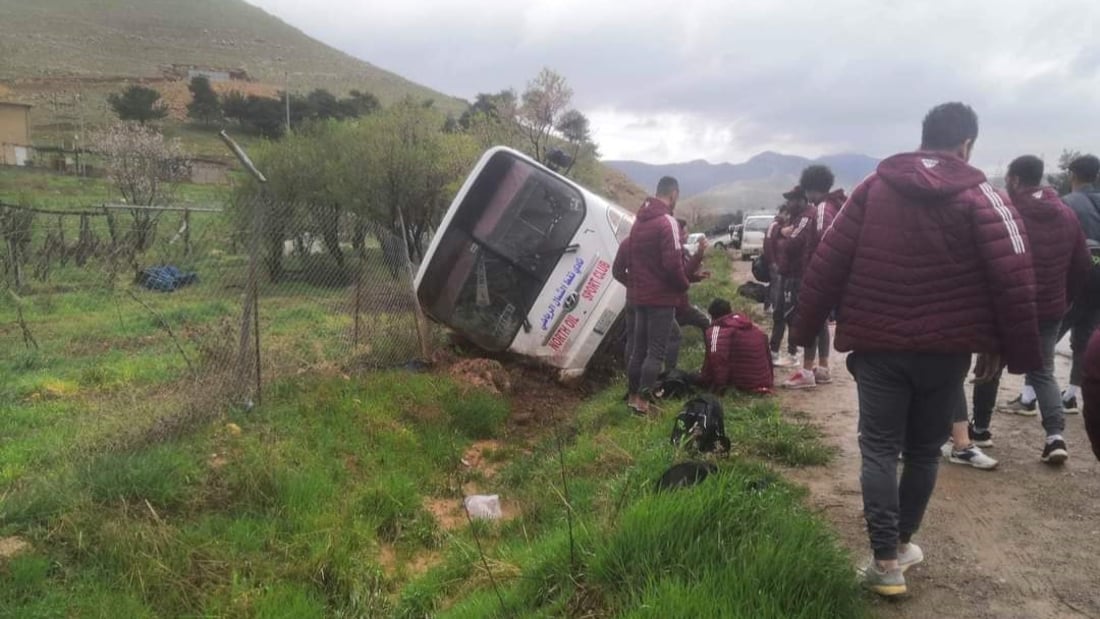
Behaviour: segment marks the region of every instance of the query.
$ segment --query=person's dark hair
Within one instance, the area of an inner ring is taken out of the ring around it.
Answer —
[[[708,307],[708,313],[713,320],[723,317],[732,313],[731,306],[729,302],[723,299],[714,299]]]
[[[801,175],[799,184],[802,189],[808,191],[819,191],[827,194],[831,190],[835,180],[833,173],[826,165],[811,165],[803,170]]]
[[[658,182],[656,191],[656,195],[660,197],[664,196],[668,196],[679,189],[678,182],[675,178],[668,176],[663,176]]]
[[[1096,183],[1100,174],[1100,159],[1091,154],[1078,157],[1069,164],[1068,169],[1080,182],[1087,183]]]
[[[688,223],[686,219],[682,218],[676,218],[676,220],[678,224],[681,231],[686,230]]]
[[[956,148],[968,140],[976,140],[978,133],[978,116],[971,107],[961,102],[951,102],[938,105],[928,112],[923,121],[921,150],[946,150]]]
[[[1042,181],[1044,169],[1044,164],[1042,160],[1033,155],[1025,155],[1015,158],[1009,165],[1005,176],[1015,176],[1025,186],[1031,187],[1040,185]]]

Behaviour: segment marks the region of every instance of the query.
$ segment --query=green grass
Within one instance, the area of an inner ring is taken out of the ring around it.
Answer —
[[[719,462],[720,474],[696,488],[669,495],[654,494],[653,482],[670,464],[692,456],[669,445],[668,434],[679,403],[667,403],[659,419],[639,420],[620,403],[621,383],[613,383],[589,398],[566,422],[528,438],[507,433],[508,402],[437,375],[387,371],[346,378],[338,370],[293,376],[296,368],[346,361],[351,350],[339,344],[349,321],[332,310],[347,299],[342,289],[286,284],[267,289],[261,303],[268,358],[292,376],[269,382],[263,406],[247,411],[212,402],[217,409],[173,435],[148,435],[166,414],[201,396],[166,334],[139,304],[110,290],[40,291],[21,300],[42,348],[32,352],[10,345],[0,357],[0,532],[29,540],[32,550],[0,566],[0,615],[16,617],[92,616],[345,617],[519,617],[599,616],[860,617],[865,613],[848,561],[831,534],[801,503],[801,493],[766,468],[769,461],[794,466],[821,464],[831,455],[810,427],[783,419],[774,400],[732,395],[724,399],[734,456]],[[231,338],[239,301],[208,279],[171,295],[140,294],[180,331],[193,359]],[[469,525],[441,520],[432,506],[453,506],[472,488],[502,495],[510,520]],[[731,294],[727,265],[717,255],[708,262],[714,278],[693,291],[695,303]],[[476,440],[499,439],[478,449],[496,473],[461,462]],[[689,333],[684,359],[702,359],[700,336]],[[0,325],[12,325],[15,301],[0,301]],[[502,609],[483,566],[479,543],[505,601]],[[204,264],[238,274],[241,264],[221,258]],[[370,320],[385,327],[395,320],[379,314]],[[7,330],[4,341],[19,345],[18,332]],[[228,339],[216,326],[229,319]]]
[[[118,193],[105,178],[88,178],[59,173],[44,169],[28,168],[0,167],[0,202],[33,206],[38,208],[83,210],[100,206],[106,203],[118,203],[120,198]],[[176,188],[176,203],[216,208],[223,204],[229,194],[226,186],[183,183]]]

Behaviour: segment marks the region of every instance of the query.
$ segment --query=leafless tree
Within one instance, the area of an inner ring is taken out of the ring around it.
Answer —
[[[125,203],[135,206],[163,206],[171,203],[178,183],[186,178],[190,163],[177,140],[166,140],[162,134],[154,128],[131,122],[121,122],[92,135],[92,149],[104,157],[109,179]],[[159,211],[136,208],[129,210],[133,225],[131,233],[133,251],[141,253],[153,244]],[[117,227],[112,225],[113,242],[119,242]]]
[[[554,132],[571,103],[573,92],[562,75],[548,68],[543,68],[535,79],[529,82],[521,98],[521,104],[518,110],[518,117],[521,130],[530,143],[533,155],[540,163],[545,163]]]

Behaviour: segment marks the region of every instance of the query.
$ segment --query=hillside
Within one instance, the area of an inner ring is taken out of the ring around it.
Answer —
[[[845,186],[856,183],[873,170],[878,160],[864,155],[854,154],[831,155],[812,160],[804,157],[765,151],[740,164],[722,163],[714,164],[701,160],[671,164],[651,164],[634,161],[605,161],[604,163],[622,172],[635,182],[644,187],[654,187],[661,176],[670,175],[679,179],[683,197],[697,196],[723,186],[743,181],[759,181],[771,179],[776,182],[785,181],[799,174],[803,168],[814,163],[820,163],[830,166],[836,175],[840,185]]]
[[[38,128],[53,125],[74,126],[81,120],[95,122],[105,116],[104,96],[128,82],[139,81],[167,91],[183,89],[187,67],[243,72],[239,88],[266,94],[285,88],[288,78],[291,92],[304,92],[321,86],[341,95],[354,88],[372,92],[385,104],[410,95],[418,99],[431,99],[448,111],[460,109],[464,103],[327,46],[243,0],[51,0],[47,2],[0,1],[0,97],[33,102],[32,120]]]

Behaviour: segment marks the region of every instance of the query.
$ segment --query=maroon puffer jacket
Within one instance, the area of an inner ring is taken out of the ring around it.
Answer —
[[[774,221],[770,224],[766,231],[762,249],[762,258],[769,267],[774,264],[778,266],[782,257],[780,253],[779,241],[781,237],[780,231],[783,226],[782,221],[778,215],[777,215]]]
[[[700,383],[719,392],[730,386],[742,391],[756,393],[769,393],[773,388],[774,378],[767,336],[746,317],[738,314],[730,314],[715,320],[705,333],[706,352],[700,376]]]
[[[806,242],[806,247],[804,251],[803,270],[807,268],[821,239],[832,223],[836,215],[847,200],[844,189],[837,189],[829,194],[820,202],[812,208],[812,215],[809,232]]]
[[[957,157],[935,151],[900,154],[880,162],[878,169],[855,190],[823,238],[803,280],[790,339],[800,346],[811,346],[832,307],[839,307],[836,347],[841,351],[902,351],[948,353],[999,352],[1011,372],[1020,373],[1041,367],[1035,303],[1035,280],[1026,232],[1012,204],[988,184],[983,173]]]
[[[613,275],[627,286],[627,300],[630,305],[638,306],[677,307],[681,302],[683,293],[689,288],[689,282],[685,269],[679,227],[668,205],[659,199],[650,197],[646,200],[638,211],[635,222],[628,237],[620,246],[613,265]]]
[[[1092,450],[1097,459],[1100,460],[1100,331],[1096,331],[1090,339],[1084,358],[1084,371],[1082,384],[1083,406],[1082,415],[1084,419],[1086,431],[1091,443]]]
[[[793,228],[790,234],[783,238],[784,244],[785,263],[780,260],[781,273],[784,277],[799,278],[803,276],[804,269],[807,263],[807,250],[812,232],[813,213],[811,208],[806,207],[796,214],[792,214],[789,225]]]
[[[1011,194],[1012,201],[1023,220],[1029,239],[1035,273],[1037,316],[1040,321],[1050,321],[1062,318],[1070,301],[1083,289],[1091,263],[1083,231],[1079,221],[1073,211],[1063,203],[1054,189],[1050,187],[1036,188],[1022,188]]]

